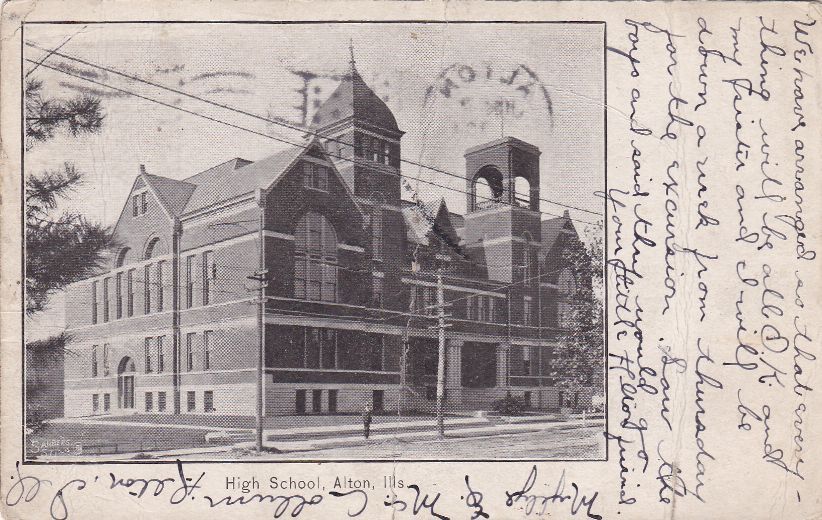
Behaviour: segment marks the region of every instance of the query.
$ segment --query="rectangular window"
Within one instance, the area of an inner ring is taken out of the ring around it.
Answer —
[[[387,142],[380,140],[378,143],[378,162],[382,164],[388,164],[388,148],[389,146]]]
[[[322,277],[323,265],[320,261],[312,258],[308,260],[308,284],[307,299],[314,300],[321,300],[321,291],[322,285],[321,281]]]
[[[334,389],[328,391],[328,413],[336,413],[337,411],[338,390]]]
[[[382,308],[383,304],[383,277],[375,275],[372,279],[373,280],[372,293],[372,306],[378,308]]]
[[[157,372],[160,373],[164,372],[164,336],[160,336],[156,338],[157,358]]]
[[[383,225],[382,212],[379,210],[375,210],[372,220],[372,255],[375,260],[383,260],[383,244],[384,240],[383,235]]]
[[[384,407],[384,390],[373,390],[372,401],[372,407],[374,412],[378,412],[383,411]]]
[[[354,137],[354,155],[357,157],[363,157],[363,138],[361,134],[355,132]]]
[[[163,272],[165,261],[158,261],[156,268],[156,279],[155,284],[157,296],[157,311],[160,312],[163,310],[163,291]]]
[[[103,370],[104,376],[110,376],[109,357],[109,345],[104,343],[103,348]]]
[[[196,393],[193,391],[188,391],[187,394],[187,411],[191,412],[195,410],[196,406]]]
[[[149,314],[151,311],[151,287],[150,278],[151,268],[151,264],[149,264],[144,267],[144,281],[143,279],[144,287],[144,314]]]
[[[531,375],[532,365],[531,353],[531,348],[525,345],[522,349],[522,356],[523,364],[522,371],[523,375]]]
[[[108,322],[109,318],[109,283],[110,279],[106,277],[103,281],[103,322]]]
[[[151,373],[153,369],[152,366],[152,356],[151,352],[152,342],[152,338],[147,336],[144,340],[144,346],[145,368],[145,373]]]
[[[91,309],[92,317],[91,315],[92,324],[97,324],[98,320],[98,314],[97,291],[97,283],[95,280],[91,285],[91,303],[92,307]]]
[[[295,260],[294,289],[294,297],[297,298],[304,299],[307,297],[306,290],[306,265],[307,259],[303,257],[297,257]]]
[[[188,333],[186,336],[186,371],[193,371],[194,359],[194,340],[196,333]]]
[[[211,283],[215,266],[212,265],[213,259],[213,251],[205,251],[202,255],[202,291],[203,305],[208,305],[211,300]]]
[[[193,276],[193,267],[195,256],[191,255],[186,258],[186,308],[191,308],[193,305],[194,281]]]
[[[208,330],[204,331],[203,340],[203,369],[208,371],[211,367],[211,351],[213,339],[213,331]]]
[[[148,202],[147,198],[147,194],[148,193],[145,192],[141,193],[141,209],[143,215],[147,212]]]
[[[96,414],[99,410],[99,394],[93,394],[92,397],[92,411]]]
[[[134,293],[133,289],[134,275],[135,269],[130,269],[127,274],[127,316],[129,317],[133,316],[134,306]]]
[[[115,291],[116,320],[122,318],[122,272],[119,272],[116,274]]]
[[[386,150],[386,164],[391,166],[395,166],[395,162],[394,157],[395,155],[394,150],[395,145],[392,143],[387,143]]]
[[[214,412],[214,406],[213,391],[204,391],[203,398],[204,412]]]
[[[377,161],[379,145],[379,139],[372,137],[367,140],[368,146],[367,150],[368,152],[367,158],[372,161],[376,162]]]
[[[138,216],[140,207],[139,195],[134,195],[132,199],[133,202],[132,215],[134,217]]]
[[[296,390],[295,395],[295,409],[296,413],[300,414],[304,414],[306,411],[306,390]]]
[[[532,324],[532,300],[526,296],[523,301],[523,324],[528,325]]]
[[[97,377],[98,373],[97,345],[93,345],[91,352],[91,377]]]
[[[159,412],[164,412],[166,409],[166,392],[158,392],[158,398],[157,403]]]
[[[377,371],[383,371],[384,347],[385,336],[381,335],[371,335],[369,338],[370,347],[369,358],[369,369]]]
[[[110,411],[110,395],[111,394],[108,393],[104,394],[104,411],[106,412]]]
[[[321,263],[322,271],[322,275],[321,300],[332,302],[336,301],[336,295],[337,287],[336,283],[337,275],[337,266],[329,263]]]
[[[313,168],[314,164],[307,161],[303,163],[303,186],[308,188],[313,187]]]
[[[466,299],[466,319],[471,320],[476,320],[476,308],[477,310],[476,301],[476,296],[468,296]]]
[[[319,190],[328,191],[328,169],[323,166],[314,164],[314,177],[313,181],[314,183],[313,187]]]
[[[321,411],[322,390],[312,390],[312,411],[316,413],[322,412]]]
[[[322,347],[321,350],[321,368],[331,369],[336,368],[337,346],[337,336],[335,330],[327,329],[322,329],[321,340]]]
[[[149,412],[153,411],[153,393],[151,392],[146,392],[145,395],[145,412]]]
[[[305,328],[304,363],[304,368],[319,368],[321,336],[320,329],[314,328]]]

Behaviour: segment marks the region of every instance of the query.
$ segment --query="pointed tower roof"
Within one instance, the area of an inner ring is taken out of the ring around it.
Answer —
[[[317,129],[327,127],[335,123],[351,118],[357,121],[379,128],[395,132],[400,132],[395,118],[391,111],[382,99],[377,96],[365,82],[356,69],[352,45],[351,52],[350,69],[338,87],[331,95],[318,109],[315,113],[312,120],[312,128]]]

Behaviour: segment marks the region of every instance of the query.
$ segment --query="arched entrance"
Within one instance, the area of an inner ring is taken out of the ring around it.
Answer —
[[[118,366],[117,376],[118,388],[118,406],[122,409],[133,409],[135,405],[134,402],[134,382],[135,366],[134,362],[130,357],[126,356],[120,362]]]

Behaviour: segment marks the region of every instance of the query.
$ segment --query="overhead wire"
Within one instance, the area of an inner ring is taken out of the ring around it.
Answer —
[[[339,143],[350,147],[353,143],[348,143],[337,138],[323,134],[313,130],[287,123],[283,121],[266,117],[189,93],[178,89],[142,78],[138,76],[126,73],[113,68],[91,62],[78,57],[56,52],[60,49],[49,49],[38,45],[28,40],[26,45],[62,58],[77,62],[87,66],[95,68],[158,88],[227,110],[272,124]],[[400,158],[401,162],[460,179],[465,180],[463,176],[413,160]],[[603,217],[602,213],[540,197],[537,200],[551,204]],[[546,213],[555,216],[560,216],[550,213]]]
[[[40,63],[40,66],[66,75],[104,87],[179,111],[239,130],[248,132],[258,136],[270,139],[293,146],[309,150],[310,144],[303,144],[265,133],[232,123],[191,110],[125,89],[118,87],[53,66],[26,58],[29,63]],[[477,194],[431,181],[417,178],[416,181],[451,191],[473,196],[502,206],[521,207],[515,204],[502,201],[495,198]],[[550,217],[567,218],[573,221],[588,225],[599,226],[599,223],[582,220],[537,209],[536,212]],[[357,160],[326,150],[326,154],[331,157],[356,164]],[[402,179],[404,178],[402,174],[391,172],[386,170],[385,173]]]

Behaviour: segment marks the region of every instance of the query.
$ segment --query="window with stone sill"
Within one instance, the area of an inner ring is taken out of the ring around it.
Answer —
[[[305,161],[303,164],[303,186],[307,188],[317,189],[323,191],[328,191],[328,186],[329,168],[325,166],[311,162]]]
[[[297,224],[295,232],[295,249],[294,294],[295,298],[322,301],[337,301],[337,237],[334,228],[325,217],[317,213],[309,212],[304,215]]]

